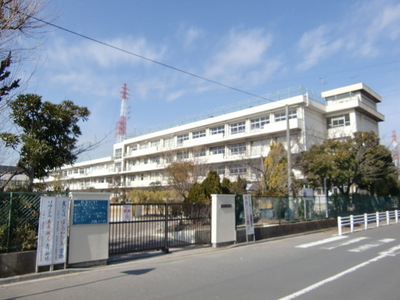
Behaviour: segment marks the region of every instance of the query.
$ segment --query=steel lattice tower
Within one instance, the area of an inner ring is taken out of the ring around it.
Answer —
[[[127,103],[128,95],[128,91],[126,83],[124,83],[121,92],[121,107],[119,120],[117,123],[117,138],[118,142],[122,142],[126,137],[126,126],[128,114]]]

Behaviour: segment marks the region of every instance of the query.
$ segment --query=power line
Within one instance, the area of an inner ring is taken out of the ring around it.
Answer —
[[[44,20],[31,16],[35,20],[58,29],[80,37],[113,49],[139,58],[147,61],[173,70],[202,80],[236,91],[250,96],[263,99],[272,102],[272,100],[235,87],[222,83],[221,82],[198,75],[173,66],[141,55],[124,49],[102,41],[91,37],[66,28]]]

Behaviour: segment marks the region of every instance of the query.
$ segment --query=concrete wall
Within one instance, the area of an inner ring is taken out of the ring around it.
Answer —
[[[308,232],[322,229],[337,228],[337,219],[326,219],[324,220],[309,221],[303,222],[286,224],[267,227],[255,227],[255,239],[259,240],[277,237]],[[237,230],[237,236],[236,243],[241,243],[246,242],[245,229]]]
[[[36,260],[36,251],[25,251],[27,252],[4,253],[0,255],[0,278],[15,276],[24,274],[33,273],[35,272]]]

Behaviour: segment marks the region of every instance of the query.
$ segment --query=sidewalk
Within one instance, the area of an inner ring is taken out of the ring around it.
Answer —
[[[138,252],[115,255],[109,257],[107,261],[107,265],[99,265],[91,267],[83,268],[70,268],[58,270],[41,272],[9,277],[4,278],[0,278],[0,286],[3,285],[18,282],[38,279],[69,274],[73,273],[90,271],[100,267],[106,267],[109,265],[113,265],[139,259],[143,259],[156,257],[160,257],[172,255],[174,257],[183,257],[205,253],[212,251],[224,250],[221,248],[214,248],[209,245],[200,246],[192,246],[181,248],[176,248],[172,249],[167,253],[160,251],[156,251]]]
[[[107,265],[100,265],[84,268],[72,268],[52,271],[48,271],[4,278],[0,278],[0,286],[3,285],[18,282],[63,275],[80,272],[85,272],[93,270],[97,268],[128,262],[135,260],[158,257],[168,257],[170,256],[174,258],[180,257],[184,257],[213,252],[220,251],[234,247],[240,247],[248,245],[248,243],[235,243],[230,246],[214,248],[210,245],[197,245],[180,248],[171,248],[168,253],[161,251],[134,252],[132,253],[121,254],[110,256],[107,261]],[[289,235],[281,236],[260,240],[253,242],[251,240],[250,244],[257,243],[263,243],[281,239],[285,239],[297,236],[306,235],[321,232],[334,233],[338,229],[334,228],[330,228],[326,229],[322,229]]]

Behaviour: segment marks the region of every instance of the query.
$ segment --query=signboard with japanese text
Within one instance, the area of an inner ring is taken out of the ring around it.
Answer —
[[[132,221],[132,206],[130,205],[123,205],[122,208],[122,221],[127,222]]]
[[[253,216],[252,199],[251,195],[247,194],[244,194],[243,197],[244,212],[245,216],[246,233],[247,235],[251,235],[254,234],[254,227]]]
[[[69,197],[49,197],[41,197],[38,235],[37,258],[37,266],[42,266],[58,264],[66,262],[67,235],[68,223],[68,211]]]
[[[71,201],[71,211],[69,221],[68,257],[67,261],[69,265],[73,265],[83,263],[88,264],[101,261],[103,262],[108,259],[109,233],[109,218],[110,212],[109,200],[111,196],[109,193],[75,192],[70,193]]]
[[[109,205],[108,200],[98,200],[94,199],[86,200],[82,200],[78,199],[73,201],[73,225],[83,225],[104,224],[108,224],[108,213]]]

